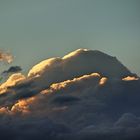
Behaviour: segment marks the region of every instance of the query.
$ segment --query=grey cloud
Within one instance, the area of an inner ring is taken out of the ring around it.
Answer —
[[[52,121],[45,117],[44,118],[40,117],[39,118],[33,117],[20,118],[19,120],[18,116],[15,116],[15,118],[7,118],[5,115],[5,121],[0,123],[2,124],[0,127],[1,132],[0,135],[1,139],[10,140],[32,140],[30,139],[38,140],[44,138],[42,139],[48,140],[46,139],[52,140],[56,139],[57,140],[63,136],[60,135],[64,134],[63,135],[70,133],[70,129],[66,126],[64,124],[54,123]],[[6,122],[9,119],[11,119],[10,123],[7,126]],[[9,129],[10,127],[10,131]]]
[[[31,109],[31,114],[25,116],[25,120],[20,120],[23,116],[18,113],[13,116],[13,120],[12,122],[10,116],[8,115],[1,119],[2,122],[0,128],[1,132],[0,136],[4,139],[14,139],[12,140],[26,139],[28,140],[33,139],[37,140],[42,139],[59,140],[66,139],[81,140],[94,139],[103,140],[105,139],[112,140],[116,139],[123,140],[139,139],[140,137],[139,133],[140,127],[139,129],[140,122],[138,117],[131,113],[126,113],[124,114],[120,112],[117,116],[117,110],[112,107],[112,109],[107,105],[113,102],[118,95],[111,95],[115,97],[104,98],[98,97],[102,95],[100,94],[105,94],[104,96],[107,96],[110,94],[112,94],[111,92],[107,95],[106,94],[98,91],[102,90],[100,88],[106,88],[104,87],[100,87],[96,92],[100,95],[96,95],[94,88],[86,91],[80,91],[79,93],[69,92],[69,95],[65,95],[68,93],[62,93],[48,94],[43,94],[41,99],[39,93],[36,98],[38,98],[39,102],[34,104],[29,104],[29,108]],[[51,118],[52,122],[48,121],[47,119],[43,120],[44,119],[39,116]],[[111,121],[111,118],[114,118],[114,114],[116,116],[115,120]],[[118,103],[118,109],[123,105]],[[128,103],[124,103],[127,108]],[[139,106],[134,109],[139,110]],[[73,99],[74,94],[78,97],[74,97],[74,101]],[[36,119],[33,119],[32,116],[36,117]],[[61,108],[59,107],[59,103],[61,104]],[[119,98],[122,95],[118,94]],[[6,124],[8,121],[8,127]],[[130,98],[132,96],[129,94]],[[124,108],[124,113],[126,108]],[[17,115],[17,120],[16,118]],[[9,124],[10,121],[10,126]]]
[[[114,58],[97,51],[78,50],[69,54],[62,58],[52,58],[34,67],[29,73],[28,77],[24,77],[23,75],[19,74],[12,76],[11,80],[5,84],[6,88],[5,93],[0,95],[0,106],[1,104],[0,113],[0,136],[2,139],[19,140],[25,139],[29,140],[33,139],[37,140],[41,139],[52,140],[88,140],[92,139],[103,140],[105,139],[110,140],[140,140],[140,113],[139,109],[140,103],[140,79],[134,80],[129,77],[129,81],[122,80],[122,77],[134,75],[126,68]],[[114,69],[114,65],[120,69]],[[99,75],[92,72],[98,72],[99,69]],[[103,77],[107,75],[107,79]],[[102,60],[106,60],[106,63]]]
[[[16,73],[22,71],[22,68],[19,66],[11,66],[9,69],[2,72],[2,75],[6,75],[4,74],[8,75],[6,74]]]
[[[106,139],[111,140],[117,139],[122,140],[132,140],[130,139],[138,140],[140,137],[139,131],[140,129],[140,118],[135,116],[134,114],[130,113],[124,113],[118,120],[110,125],[92,126],[85,127],[84,129],[78,132],[76,137],[78,140],[95,139],[102,140]]]
[[[74,102],[76,102],[80,100],[78,97],[70,96],[66,95],[68,96],[58,96],[52,100],[52,104],[61,105],[74,104]]]
[[[140,126],[140,118],[135,116],[134,114],[130,113],[126,113],[122,115],[120,119],[119,117],[119,119],[115,124],[116,127],[123,127],[127,128],[131,127],[135,128]]]

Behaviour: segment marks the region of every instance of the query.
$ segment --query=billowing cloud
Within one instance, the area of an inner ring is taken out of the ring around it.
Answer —
[[[23,80],[25,80],[25,76],[20,73],[16,73],[18,74],[14,74],[10,76],[6,82],[1,85],[0,86],[0,94],[3,94],[1,93],[7,92],[8,88],[14,86],[16,86],[17,83]]]
[[[80,90],[85,88],[89,88],[91,86],[97,86],[99,83],[101,78],[100,74],[96,73],[91,73],[93,74],[85,75],[84,75],[80,77],[75,78],[71,80],[68,80],[63,82],[57,83],[52,84],[49,89],[51,90],[49,91],[53,91],[53,92],[61,90],[62,93],[62,90],[66,91],[66,90],[71,92],[73,90]],[[42,91],[42,93],[45,93],[45,91]]]
[[[20,102],[22,105],[21,107],[23,107],[24,103],[30,105],[30,102],[28,102],[28,98],[27,100],[25,99],[24,101],[24,98],[27,98],[31,97],[37,94],[39,94],[39,92],[44,95],[45,94],[54,94],[55,92],[63,94],[67,93],[75,92],[79,93],[79,91],[83,91],[87,89],[95,87],[95,88],[100,85],[100,80],[102,80],[101,76],[97,73],[93,73],[88,75],[86,75],[76,78],[62,82],[53,84],[47,89],[40,92],[41,91],[33,88],[35,87],[30,84],[33,83],[29,81],[29,83],[27,82],[25,77],[19,73],[20,74],[15,74],[10,77],[1,87],[1,94],[7,93],[9,93],[9,96],[6,94],[8,99],[12,101],[11,102],[15,103],[17,99],[18,101],[18,103],[16,103],[16,107],[18,104],[18,108],[20,108]],[[65,100],[68,101],[68,100],[71,101],[76,99],[77,101],[78,97],[67,96],[69,97],[65,97],[62,99],[62,97],[57,97],[55,97],[59,99],[54,99],[56,101],[54,102],[59,102],[58,100],[61,102]],[[39,97],[35,97],[35,99],[37,98]],[[23,108],[20,109],[23,110]],[[57,96],[57,94],[55,95]],[[15,106],[14,104],[13,106]]]
[[[52,84],[57,82],[61,82],[66,80],[92,73],[99,73],[103,76],[111,78],[119,79],[125,77],[129,75],[132,76],[134,75],[114,57],[110,56],[99,51],[95,51],[84,49],[79,49],[61,58],[57,57],[58,58],[51,58],[43,61],[36,65],[29,71],[28,76],[29,78],[33,78],[36,77],[36,80],[33,81],[42,88],[44,88]]]
[[[4,132],[3,137],[5,138],[7,133],[9,135],[15,135],[14,139],[17,140],[21,136],[26,139],[35,138],[38,140],[41,138],[56,139],[72,139],[76,140],[97,139],[101,140],[106,139],[110,139],[112,140],[116,138],[122,140],[126,139],[127,140],[136,138],[140,138],[139,132],[140,128],[139,97],[140,99],[139,90],[139,81],[136,81],[137,86],[132,84],[128,90],[126,81],[113,81],[108,80],[108,82],[104,83],[104,86],[100,86],[100,79],[103,79],[97,74],[90,74],[71,80],[69,80],[51,85],[50,88],[37,94],[36,96],[25,99],[19,100],[11,106],[3,107],[0,110],[0,116],[3,121],[2,125],[0,126],[0,130],[7,130],[6,134]],[[9,119],[10,116],[10,125],[12,130],[11,132],[5,124]],[[28,128],[28,133],[20,129],[22,127]],[[51,117],[52,123],[47,119]],[[50,135],[50,134],[52,130],[56,131]]]
[[[79,140],[96,139],[101,140],[108,139],[112,140],[117,139],[121,140],[140,139],[139,130],[140,132],[140,113],[139,109],[140,103],[140,81],[135,74],[133,74],[115,58],[98,51],[93,51],[85,49],[79,49],[61,58],[51,58],[43,61],[32,68],[29,72],[27,77],[19,73],[11,75],[7,81],[0,86],[0,125],[0,137],[3,139],[17,140],[21,139],[25,140],[36,139],[34,140],[45,139],[53,140],[68,139]]]
[[[10,63],[13,61],[13,56],[11,54],[0,50],[0,61]]]

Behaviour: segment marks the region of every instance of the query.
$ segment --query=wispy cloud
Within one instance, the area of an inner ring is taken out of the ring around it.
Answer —
[[[13,60],[13,55],[11,53],[0,50],[0,61],[2,62],[11,63]]]

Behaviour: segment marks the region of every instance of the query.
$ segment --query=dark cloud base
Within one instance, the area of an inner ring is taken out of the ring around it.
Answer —
[[[41,63],[36,67],[32,69],[27,77],[19,73],[13,75],[4,83],[0,87],[0,139],[5,140],[67,140],[133,140],[139,140],[140,138],[140,85],[140,81],[138,77],[132,73],[116,59],[98,51],[92,52],[94,51],[82,50],[81,49],[62,58],[53,58]],[[119,67],[120,72],[111,67],[107,67],[111,64],[112,66]],[[96,70],[103,72],[101,74],[89,72],[97,72]],[[98,65],[96,57],[100,60]],[[106,64],[104,63],[106,59]],[[124,76],[129,76],[125,78]],[[96,69],[94,69],[95,65]]]
[[[19,66],[11,66],[9,69],[2,72],[2,75],[7,75],[12,73],[16,73],[22,71],[22,68]]]
[[[69,86],[68,89],[70,90],[63,89],[65,92],[57,90],[53,93],[49,94],[49,89],[46,94],[41,95],[39,94],[35,96],[38,100],[38,102],[31,105],[31,114],[22,114],[18,112],[12,115],[6,114],[1,114],[0,124],[0,138],[7,140],[38,140],[42,139],[47,140],[63,140],[67,139],[80,140],[94,140],[92,139],[101,140],[105,139],[110,140],[140,140],[140,113],[139,109],[140,103],[140,92],[139,88],[140,84],[140,81],[128,81],[130,82],[122,81],[114,82],[109,80],[105,85],[97,87],[93,86],[89,89],[84,90],[77,92],[79,90],[79,86],[73,90]]]

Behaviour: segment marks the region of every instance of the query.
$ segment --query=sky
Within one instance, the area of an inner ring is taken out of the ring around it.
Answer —
[[[0,0],[0,125],[0,138],[6,140],[32,139],[36,140],[45,139],[53,139],[57,140],[64,139],[70,140],[99,139],[117,139],[121,140],[140,139],[140,93],[140,79],[130,72],[114,58],[97,51],[89,51],[92,50],[99,50],[117,58],[134,73],[136,73],[140,76],[140,13],[140,0]],[[47,61],[39,62],[54,56],[54,58]],[[75,52],[68,54],[74,50]]]
[[[140,53],[140,0],[0,0],[0,49],[11,52],[14,56],[14,62],[10,65],[18,65],[23,68],[23,72],[27,72],[30,68],[39,62],[50,57],[63,56],[69,52],[73,51],[79,48],[86,48],[94,50],[99,50],[116,57],[133,72],[134,72],[140,75],[140,62],[139,64],[140,57],[139,53]],[[11,66],[0,63],[1,71]]]

